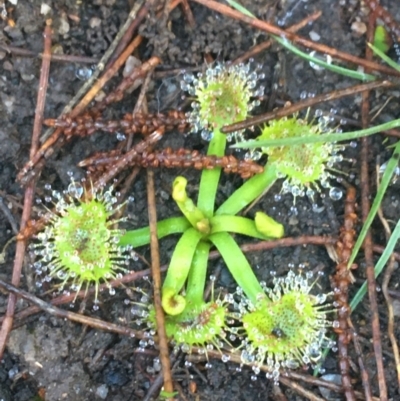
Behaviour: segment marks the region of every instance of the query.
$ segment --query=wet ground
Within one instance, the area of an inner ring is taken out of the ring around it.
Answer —
[[[85,327],[41,313],[24,320],[12,332],[6,355],[0,365],[0,399],[5,401],[112,400],[144,400],[159,373],[157,353],[152,347],[138,353],[138,341]],[[44,117],[55,118],[84,83],[128,16],[131,4],[124,0],[97,0],[81,2],[75,0],[47,1],[48,8],[39,0],[5,2],[10,20],[0,21],[0,43],[38,53],[42,52],[44,20],[50,16],[53,21],[53,51],[61,54],[92,57],[92,63],[52,62]],[[150,83],[147,98],[149,112],[165,111],[185,104],[180,87],[181,69],[204,66],[206,56],[219,60],[234,60],[255,44],[267,40],[264,34],[208,10],[197,4],[190,4],[196,21],[195,29],[189,28],[181,8],[172,11],[167,24],[159,23],[152,12],[139,30],[145,38],[137,54],[143,61],[156,54],[163,60],[156,72],[161,74]],[[0,196],[18,225],[24,192],[16,181],[16,174],[28,159],[41,60],[0,50]],[[298,22],[315,11],[323,12],[319,19],[299,32],[303,36],[362,57],[365,49],[363,26],[368,18],[358,1],[271,1],[247,0],[243,4],[259,17],[286,27]],[[203,363],[187,366],[184,356],[178,355],[173,374],[183,400],[278,400],[279,395],[271,382],[262,377],[252,380],[253,372],[245,367],[239,373],[235,364],[212,360],[208,370]],[[266,97],[254,114],[301,99],[352,85],[355,81],[326,71],[311,68],[308,63],[274,45],[271,49],[257,55],[255,62],[262,63],[265,75]],[[281,188],[276,184],[257,206],[285,225],[286,236],[313,235],[337,235],[343,220],[343,200],[333,200],[325,192],[315,200],[319,207],[313,209],[309,199],[298,199],[294,208],[291,194],[277,197]],[[247,254],[260,280],[270,281],[270,269],[282,275],[292,266],[304,264],[307,269],[326,272],[319,282],[321,291],[330,291],[329,277],[335,266],[324,247],[309,245]],[[117,142],[115,136],[97,133],[86,139],[72,140],[48,160],[38,183],[38,197],[43,196],[45,183],[61,189],[69,182],[67,171],[73,171],[76,177],[84,173],[75,166],[79,161],[97,151],[113,148]],[[189,191],[193,196],[197,193],[199,172],[161,169],[155,172],[158,219],[178,215],[178,210],[171,197],[171,184],[176,175],[185,174],[189,182]],[[130,306],[125,303],[126,291],[119,289],[115,295],[101,294],[99,311],[93,311],[90,300],[86,306],[86,314],[119,324],[131,322]],[[376,373],[371,342],[370,311],[368,301],[364,300],[354,315],[374,394],[378,395]],[[382,331],[382,340],[389,395],[394,401],[400,397],[396,384],[393,354],[386,334],[388,317],[383,295],[378,294]],[[132,188],[135,201],[129,205],[130,227],[135,228],[147,225],[146,175],[142,170]],[[353,96],[318,106],[322,111],[337,117],[338,121],[360,120],[360,96]],[[379,123],[398,118],[400,93],[379,91],[371,98],[371,108],[376,111],[388,100],[387,104],[374,123]],[[347,159],[338,168],[353,185],[359,186],[359,146],[348,146],[344,153]],[[163,141],[161,146],[185,147],[205,152],[207,144],[196,135],[185,136],[173,131]],[[400,217],[399,183],[389,188],[383,203],[383,212],[386,218],[396,222]],[[374,165],[386,161],[391,156],[380,136],[370,140],[371,182],[374,190]],[[133,110],[138,94],[137,89],[132,95],[106,112],[108,118],[115,118]],[[221,203],[242,181],[237,176],[223,176],[217,201]],[[210,272],[222,268],[216,285],[234,289],[234,283],[220,260],[210,262]],[[10,219],[0,212],[0,247],[4,246],[13,235]],[[22,282],[22,287],[49,300],[35,285],[35,279],[27,261]],[[0,278],[10,281],[14,248],[11,244],[0,273]],[[177,238],[161,240],[161,263],[167,263]],[[323,365],[326,373],[338,373],[336,355],[331,351]],[[365,278],[363,258],[359,262],[353,294]],[[380,223],[374,224],[374,241],[383,245],[385,240]],[[363,389],[356,363],[351,373],[357,390]],[[303,400],[307,399],[282,386],[288,400]],[[7,293],[0,295],[0,314],[6,311]],[[392,279],[392,289],[396,290],[400,275],[397,269]],[[400,22],[400,10],[392,5],[391,13]],[[149,260],[149,248],[140,248],[140,253]],[[103,91],[108,92],[119,79],[114,79]],[[18,300],[18,311],[28,305],[25,301]],[[325,399],[342,399],[336,394],[330,393]],[[310,391],[321,397],[318,387],[310,387]],[[351,124],[343,124],[343,130],[356,129]],[[139,262],[135,269],[145,269],[145,264]],[[344,191],[341,182],[334,186]],[[351,350],[351,357],[356,362],[356,355]],[[142,288],[149,289],[145,281]],[[41,206],[35,206],[36,214]]]

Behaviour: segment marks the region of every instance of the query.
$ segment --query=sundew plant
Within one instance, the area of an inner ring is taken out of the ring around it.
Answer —
[[[273,290],[258,281],[245,256],[230,233],[234,233],[266,240],[283,236],[283,227],[264,213],[257,212],[254,220],[235,215],[266,189],[268,182],[272,184],[278,177],[276,165],[271,168],[267,165],[265,172],[247,181],[220,206],[215,208],[215,199],[220,173],[217,169],[202,172],[197,205],[186,193],[187,179],[178,176],[173,183],[172,196],[183,215],[158,222],[157,231],[159,238],[176,233],[183,233],[175,247],[162,288],[162,305],[166,315],[166,331],[172,342],[185,352],[189,352],[193,346],[200,346],[205,351],[215,348],[219,349],[226,343],[232,343],[242,349],[242,363],[253,364],[255,372],[260,371],[260,364],[266,363],[269,371],[268,376],[277,380],[281,369],[292,368],[318,360],[320,348],[327,343],[325,333],[330,324],[326,316],[325,298],[312,296],[310,292],[314,283],[309,284],[307,279],[292,272],[285,278],[275,280]],[[187,114],[196,131],[201,130],[205,138],[210,140],[208,154],[224,155],[226,138],[220,131],[221,127],[245,116],[256,105],[251,99],[252,89],[257,86],[255,82],[256,75],[251,79],[246,78],[250,70],[249,66],[231,67],[219,64],[199,77],[185,76],[183,86],[194,98],[193,102],[194,110]],[[235,295],[227,294],[221,299],[206,301],[204,295],[207,273],[207,261],[211,246],[217,248],[238,286],[239,301]],[[121,244],[137,247],[150,242],[149,227],[127,232],[121,240]],[[155,328],[154,313],[151,307],[146,312],[135,310],[141,321],[145,320],[153,333]],[[230,138],[239,141],[244,133],[237,133]],[[225,353],[221,360],[230,360]],[[251,105],[244,110],[246,103]]]

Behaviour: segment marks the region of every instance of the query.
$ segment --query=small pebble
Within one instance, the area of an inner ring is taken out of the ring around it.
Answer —
[[[328,401],[340,401],[343,399],[337,393],[331,390],[321,386],[319,386],[319,390],[324,399]],[[332,382],[336,384],[341,385],[341,376],[337,374],[326,374],[320,377],[323,378],[321,379]]]
[[[367,27],[365,23],[364,22],[356,21],[352,23],[351,28],[353,32],[360,36],[365,34],[367,30]]]
[[[97,387],[96,391],[96,395],[102,399],[106,399],[108,394],[108,387],[104,384]]]
[[[400,301],[398,300],[393,300],[393,313],[395,317],[400,316]]]
[[[68,21],[67,16],[65,13],[62,13],[59,21],[59,25],[58,32],[60,35],[64,35],[68,33],[70,29],[70,25]]]
[[[49,14],[52,9],[50,8],[52,7],[45,3],[42,3],[41,6],[40,10],[40,14],[45,15]]]
[[[310,31],[309,35],[311,39],[311,40],[315,41],[319,41],[321,37],[320,36],[317,32],[313,31]]]
[[[89,25],[92,29],[100,27],[101,23],[102,22],[100,18],[96,17],[92,17],[89,21]]]

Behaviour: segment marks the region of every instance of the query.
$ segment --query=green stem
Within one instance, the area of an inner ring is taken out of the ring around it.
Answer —
[[[238,245],[228,233],[224,232],[220,232],[210,236],[209,239],[216,247],[220,253],[237,284],[241,287],[246,295],[253,304],[255,304],[259,301],[261,296],[266,296],[249,263]]]
[[[211,170],[203,170],[201,176],[197,206],[208,218],[212,217],[214,213],[215,200],[221,172],[221,168],[215,168]],[[207,155],[215,155],[221,157],[225,154],[226,140],[227,142],[226,135],[221,133],[218,128],[214,132],[208,148]]]
[[[206,281],[208,258],[211,244],[207,241],[200,241],[197,246],[196,251],[193,258],[192,265],[189,272],[187,285],[186,296],[187,307],[192,308],[200,305],[204,303],[204,290]]]
[[[247,181],[240,187],[219,207],[215,213],[215,215],[234,215],[248,205],[274,184],[277,179],[276,169],[274,167],[267,164],[263,172],[254,176]]]
[[[224,215],[222,216],[216,216],[210,219],[211,228],[211,234],[222,232],[231,232],[248,236],[260,239],[266,240],[270,238],[264,235],[259,231],[257,229],[255,222],[252,220],[244,217],[238,216],[228,216]]]
[[[185,232],[191,226],[188,220],[184,217],[173,217],[175,218],[170,218],[157,222],[157,236],[159,240],[164,237],[172,234],[181,233]],[[130,245],[135,248],[141,246],[146,245],[150,243],[150,231],[149,227],[144,227],[139,229],[128,231],[121,237],[119,245],[124,246]]]
[[[197,246],[203,235],[194,228],[190,226],[183,234],[177,243],[172,256],[162,289],[162,305],[166,313],[173,315],[176,315],[180,313],[184,310],[186,304],[185,300],[179,293],[183,287],[188,276],[195,252]]]

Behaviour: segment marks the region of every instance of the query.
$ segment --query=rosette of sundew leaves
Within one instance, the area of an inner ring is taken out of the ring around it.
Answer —
[[[314,296],[310,293],[316,281],[310,282],[313,272],[308,272],[304,275],[290,271],[286,276],[273,279],[273,288],[268,288],[265,283],[261,283],[263,291],[256,296],[252,295],[259,291],[259,288],[242,287],[238,289],[239,301],[236,306],[238,312],[236,317],[241,321],[242,326],[231,329],[242,339],[241,350],[241,356],[243,363],[252,365],[254,372],[258,374],[262,365],[267,368],[267,377],[277,381],[282,370],[293,369],[319,361],[324,348],[331,347],[335,344],[325,336],[332,323],[328,318],[328,314],[334,311],[332,304],[326,302],[328,294],[320,293]]]
[[[224,330],[226,323],[226,302],[218,301],[205,302],[204,297],[204,289],[206,282],[208,254],[212,243],[217,247],[230,247],[242,263],[242,269],[236,268],[236,262],[229,258],[228,269],[233,262],[234,266],[231,271],[239,285],[246,275],[245,270],[252,270],[241,250],[229,233],[236,233],[262,239],[275,238],[283,236],[283,227],[265,214],[259,211],[254,220],[234,215],[215,215],[214,206],[220,175],[220,168],[202,171],[197,205],[188,196],[186,192],[187,180],[183,177],[177,177],[174,182],[172,196],[185,217],[171,218],[157,223],[158,238],[175,233],[183,233],[174,250],[162,288],[162,305],[166,313],[166,324],[167,334],[186,351],[193,345],[218,345],[217,339],[225,337]],[[218,64],[214,67],[209,67],[204,76],[185,76],[183,87],[196,97],[193,105],[195,110],[187,115],[195,130],[212,130],[208,154],[221,156],[225,153],[226,137],[219,131],[222,126],[246,117],[255,104],[250,99],[261,91],[254,91],[258,74],[250,71],[249,65],[229,66]],[[127,232],[121,240],[122,245],[138,246],[150,243],[149,228]],[[253,274],[249,280],[255,280],[254,286],[258,282]]]
[[[106,190],[95,190],[93,187],[87,190],[82,184],[72,180],[67,190],[61,193],[52,189],[51,196],[45,197],[46,201],[54,203],[54,207],[45,214],[47,223],[43,231],[36,234],[36,241],[29,246],[36,259],[33,266],[39,275],[44,275],[44,281],[50,281],[55,278],[60,280],[59,288],[61,292],[67,284],[72,291],[78,291],[84,286],[95,285],[95,309],[98,302],[98,289],[101,282],[106,283],[122,275],[134,254],[131,246],[120,247],[119,243],[124,231],[116,228],[117,224],[125,219],[115,217],[121,205],[117,206],[117,198],[113,193],[112,187]],[[114,289],[110,287],[110,293],[114,293]],[[45,188],[51,190],[50,184]]]

